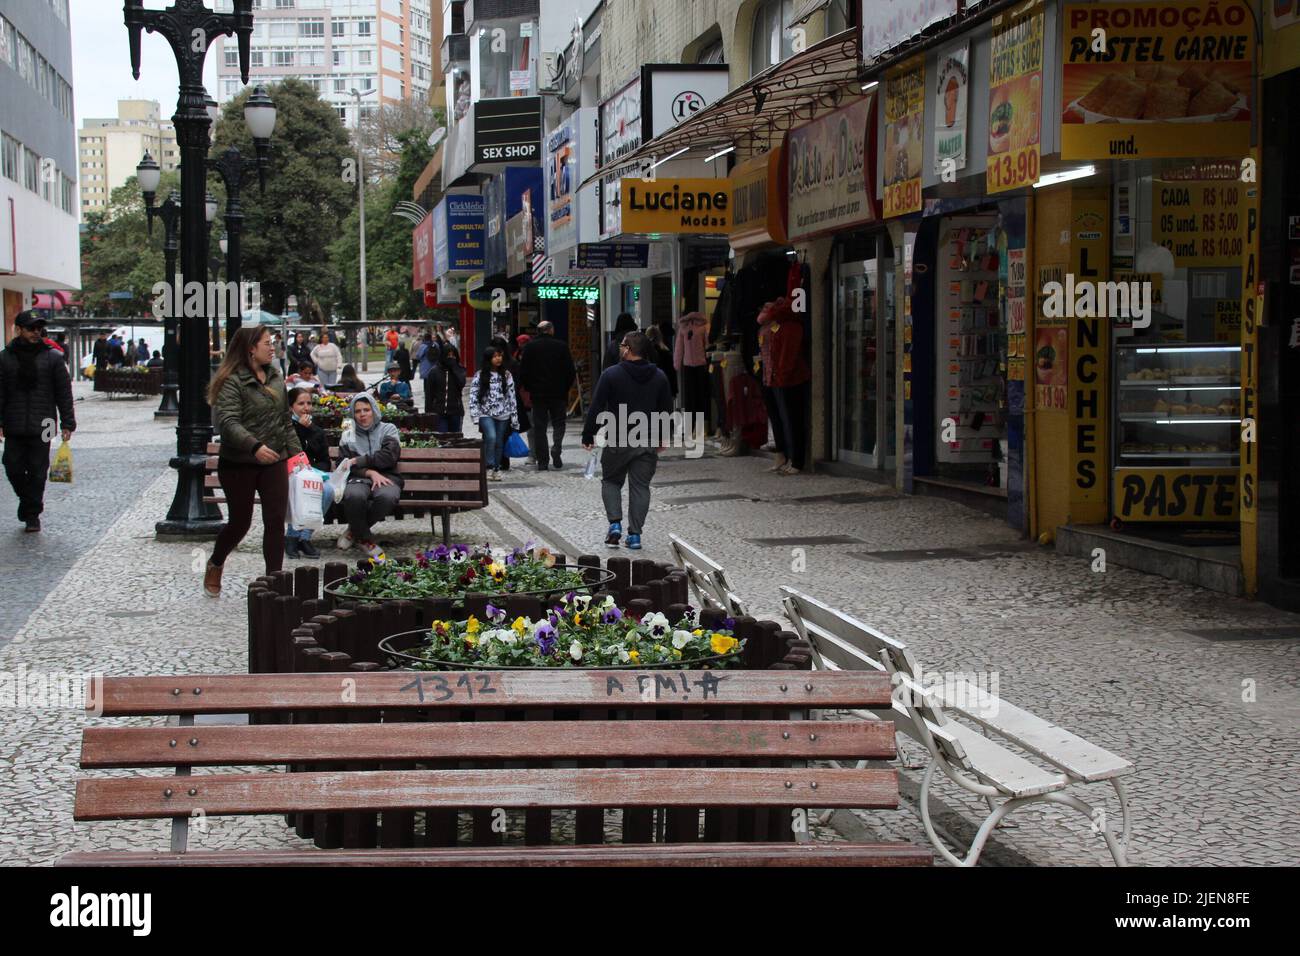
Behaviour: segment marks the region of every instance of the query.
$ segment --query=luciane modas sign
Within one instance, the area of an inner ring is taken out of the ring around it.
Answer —
[[[791,129],[786,136],[789,189],[787,236],[792,241],[832,232],[843,228],[873,221],[877,218],[875,205],[868,184],[875,181],[870,173],[868,157],[874,153],[874,94],[869,94],[856,102],[827,114],[806,125]]]
[[[1192,0],[1188,2],[1068,4],[1063,11],[1061,155],[1065,160],[1169,157],[1244,156],[1249,149],[1252,102],[1251,95],[1254,48],[1254,19],[1249,5],[1243,0]]]
[[[622,214],[622,232],[627,233],[658,233],[727,234],[731,224],[731,183],[725,179],[696,178],[644,180],[640,178],[623,178],[620,183],[620,195]]]

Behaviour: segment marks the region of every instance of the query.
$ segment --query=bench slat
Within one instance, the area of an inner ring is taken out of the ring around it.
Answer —
[[[988,693],[969,681],[956,685],[943,685],[932,688],[931,693],[939,697],[945,709],[964,716],[1015,743],[1081,781],[1092,782],[1108,779],[1132,771],[1132,763],[1067,731]]]
[[[260,713],[297,709],[334,711],[376,708],[578,707],[660,707],[775,706],[828,709],[888,707],[891,684],[887,675],[861,672],[795,672],[731,670],[650,671],[565,669],[483,672],[386,672],[347,674],[322,673],[105,677],[102,686],[102,714],[109,717],[212,713]],[[86,701],[90,711],[100,704],[92,686]],[[345,679],[353,693],[342,694]]]
[[[181,731],[166,727],[109,727],[85,728],[80,765],[84,768],[176,766],[178,759],[200,766],[228,766],[337,761],[386,761],[443,759],[521,760],[526,759],[670,759],[675,758],[890,759],[896,754],[891,724],[837,721],[756,721],[743,723],[715,721],[618,722],[552,721],[529,723],[510,722],[201,726]]]
[[[896,771],[783,768],[769,769],[593,768],[585,769],[437,770],[275,773],[98,779],[82,778],[77,783],[74,816],[76,821],[189,817],[197,809],[210,816],[312,812],[495,808],[664,807],[718,807],[743,806],[845,808],[895,808],[898,798]]]
[[[295,866],[525,866],[548,867],[571,865],[608,866],[679,866],[702,867],[743,866],[931,866],[934,860],[929,850],[902,843],[864,844],[835,843],[817,844],[676,844],[537,847],[474,847],[413,849],[248,851],[238,850],[196,851],[181,854],[141,851],[74,852],[66,855],[55,864],[62,867],[171,866]]]

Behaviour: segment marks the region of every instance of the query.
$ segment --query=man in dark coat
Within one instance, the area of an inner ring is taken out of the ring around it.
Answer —
[[[530,395],[532,403],[532,421],[531,440],[539,471],[548,469],[548,421],[553,432],[553,446],[549,448],[550,459],[555,469],[563,468],[562,445],[565,432],[569,392],[576,378],[576,368],[567,344],[555,337],[553,324],[547,320],[537,325],[537,335],[531,338],[523,349],[521,363],[522,384]]]
[[[6,474],[19,500],[17,519],[24,523],[26,532],[39,532],[45,486],[50,465],[50,447],[56,425],[61,429],[63,442],[69,441],[76,426],[70,376],[67,367],[58,352],[44,343],[45,319],[30,309],[15,318],[18,335],[0,354],[0,438],[4,442],[3,463]]]
[[[605,439],[601,457],[602,475],[602,498],[609,526],[605,545],[618,548],[622,534],[622,486],[629,483],[627,548],[641,550],[641,531],[648,512],[651,498],[650,484],[657,469],[659,451],[669,436],[668,422],[673,406],[670,386],[664,373],[646,358],[650,344],[645,333],[630,331],[618,343],[623,359],[600,375],[584,425],[582,439],[584,449],[591,450],[600,430]]]

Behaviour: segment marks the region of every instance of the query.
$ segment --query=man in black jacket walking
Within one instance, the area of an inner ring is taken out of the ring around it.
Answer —
[[[607,546],[617,548],[622,534],[622,489],[625,479],[629,485],[627,548],[635,550],[641,549],[641,532],[650,505],[650,484],[657,469],[658,455],[669,432],[667,422],[673,407],[670,385],[663,372],[646,358],[650,343],[644,333],[633,331],[624,334],[619,344],[622,361],[601,373],[584,425],[582,440],[585,450],[593,447],[598,429],[604,430],[605,445],[602,455],[602,499],[610,525],[606,540]]]
[[[76,427],[70,376],[62,357],[44,342],[45,320],[37,312],[28,310],[15,318],[18,335],[0,354],[0,439],[4,440],[3,463],[6,474],[19,500],[18,519],[25,523],[26,532],[39,532],[45,486],[49,468],[51,443],[56,425],[61,427],[63,441],[68,441]]]
[[[539,471],[547,470],[548,450],[547,427],[551,424],[554,445],[549,448],[550,460],[556,469],[563,468],[562,445],[565,433],[569,391],[576,379],[576,369],[567,344],[554,336],[554,325],[547,320],[537,325],[537,334],[524,346],[521,362],[521,380],[532,399],[532,445]]]

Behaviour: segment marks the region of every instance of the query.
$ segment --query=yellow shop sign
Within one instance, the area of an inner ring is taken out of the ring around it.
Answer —
[[[731,184],[728,179],[710,178],[662,178],[652,181],[636,178],[625,178],[620,181],[620,195],[623,233],[729,233],[731,226]]]
[[[1136,521],[1232,522],[1238,519],[1238,469],[1185,469],[1121,468],[1114,471],[1113,503],[1115,515],[1122,520]]]

